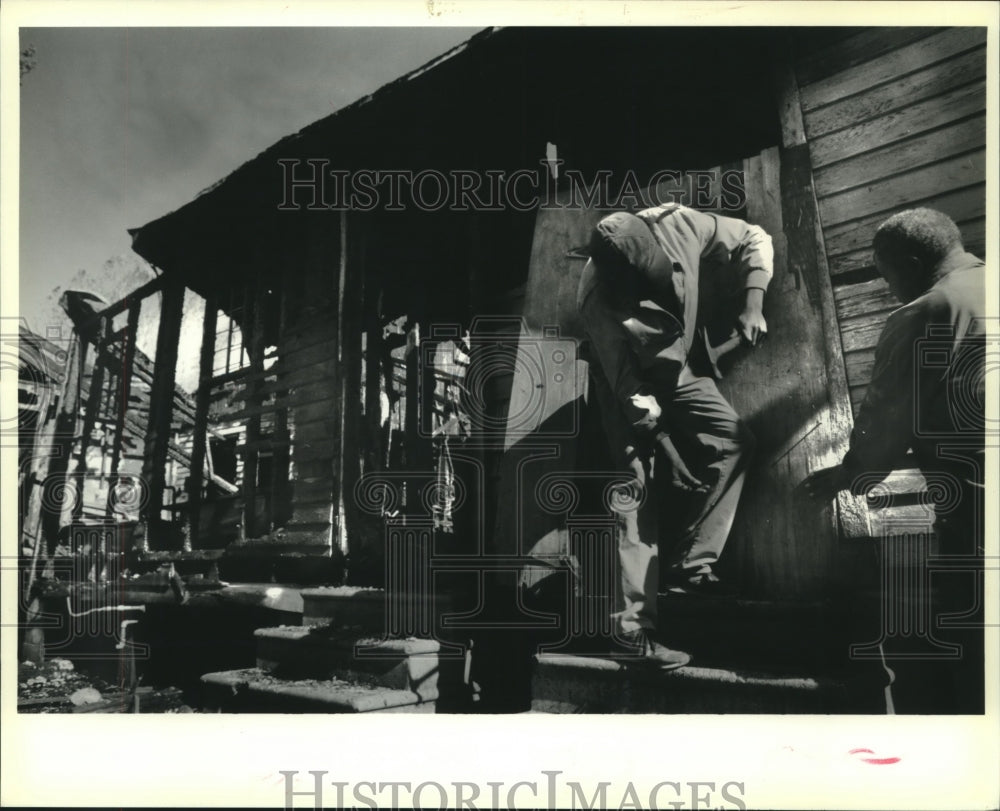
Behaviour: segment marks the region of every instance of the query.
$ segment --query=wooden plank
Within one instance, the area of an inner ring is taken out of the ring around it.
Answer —
[[[865,217],[878,212],[894,212],[940,193],[983,183],[986,169],[986,150],[979,151],[956,157],[860,188],[838,194],[818,201],[824,224],[831,225]]]
[[[332,416],[337,427],[333,435],[334,443],[334,462],[331,467],[335,483],[332,514],[334,523],[329,530],[331,545],[336,544],[346,555],[346,533],[342,521],[342,512],[344,495],[341,465],[344,432],[344,403],[340,394],[343,390],[343,380],[345,373],[341,344],[344,339],[343,326],[347,308],[355,305],[346,301],[345,290],[349,288],[348,276],[350,269],[348,246],[348,212],[341,211],[338,219],[337,240],[326,260],[336,264],[336,284],[333,291],[336,317],[335,346],[332,356],[335,360],[333,367],[335,377],[334,390],[336,394],[332,400]],[[322,268],[322,264],[316,264],[309,269],[315,273]],[[307,277],[307,286],[311,283],[315,285],[316,281]],[[327,226],[328,233],[333,231]],[[307,288],[306,295],[311,292]]]
[[[870,381],[874,362],[874,349],[845,353],[844,357],[848,383],[851,387],[867,386]]]
[[[319,500],[323,500],[330,504],[333,480],[330,469],[325,469],[318,475],[307,475],[299,471],[292,482],[296,492],[296,497],[307,503]]]
[[[806,140],[806,126],[803,118],[794,69],[790,62],[786,59],[779,59],[776,63],[774,70],[774,82],[779,103],[779,115],[781,123],[782,139],[782,146],[787,148],[803,144]]]
[[[210,400],[210,388],[208,384],[213,372],[218,306],[216,295],[210,295],[205,301],[199,363],[199,385],[196,392],[195,415],[193,431],[193,444],[188,485],[188,494],[190,509],[188,518],[190,531],[188,536],[192,544],[196,544],[199,536],[199,524],[202,497],[201,493],[208,437],[207,431]]]
[[[819,48],[810,48],[808,52],[801,53],[796,60],[796,71],[797,81],[800,86],[805,86],[881,56],[886,53],[927,37],[943,29],[922,27],[878,27],[867,29]]]
[[[877,118],[861,122],[820,137],[810,140],[810,151],[814,170],[838,161],[909,138],[916,134],[947,125],[986,111],[985,80],[979,80],[904,108],[895,110]]]
[[[335,325],[328,325],[316,336],[317,340],[311,342],[307,345],[296,345],[282,348],[281,357],[272,364],[272,368],[276,368],[284,372],[289,372],[303,367],[303,366],[327,360],[332,362],[331,349],[336,347],[335,338],[332,333]],[[293,361],[300,361],[294,364],[288,362]]]
[[[87,327],[99,318],[106,318],[110,319],[123,312],[131,306],[136,305],[145,298],[163,289],[167,284],[166,274],[161,274],[133,291],[120,300],[110,305],[81,324],[81,330],[85,332]]]
[[[334,360],[330,353],[335,350],[336,344],[327,337],[322,345],[284,356],[267,368],[254,369],[250,366],[213,377],[209,383],[213,388],[226,383],[257,384],[261,381],[284,376],[291,382],[314,379],[317,373],[331,370]],[[252,391],[259,392],[266,391],[266,386],[259,386]],[[243,393],[242,399],[249,398]]]
[[[322,444],[315,446],[305,443],[297,443],[293,449],[293,458],[297,464],[308,461],[327,460],[333,465],[337,461],[335,453],[328,442]],[[353,489],[347,496],[353,500]]]
[[[279,450],[287,449],[291,447],[291,440],[287,438],[281,438],[281,435],[276,435],[271,437],[259,439],[255,441],[241,444],[235,446],[235,453],[242,454],[250,451],[254,451],[260,453],[273,453]]]
[[[827,248],[831,257],[862,249],[870,249],[873,236],[877,228],[886,218],[882,212],[835,226],[824,226],[824,232]],[[985,184],[981,183],[952,192],[943,194],[936,194],[923,200],[912,200],[911,205],[916,204],[929,206],[949,215],[958,224],[984,216],[986,208],[985,199]]]
[[[81,341],[73,334],[65,362],[65,370],[58,386],[43,386],[39,407],[39,417],[30,459],[30,472],[21,495],[22,500],[27,494],[27,507],[21,529],[21,548],[28,546],[32,550],[27,582],[24,587],[24,594],[29,594],[36,577],[38,565],[55,546],[58,535],[58,518],[46,504],[45,495],[51,496],[50,482],[59,482],[66,471],[74,434],[60,436],[57,430],[71,424],[62,401],[75,396],[67,392],[70,382],[79,374]],[[42,550],[42,541],[47,534],[49,549]],[[29,637],[35,637],[34,632],[28,631]],[[47,532],[43,533],[43,525]]]
[[[881,313],[873,313],[844,322],[841,326],[841,334],[844,353],[875,348],[883,329],[889,310]]]
[[[332,498],[337,497],[334,488],[336,483],[333,474],[333,466],[332,461],[328,460],[321,462],[311,461],[305,461],[294,459],[294,466],[297,476],[308,479],[328,479],[331,483]]]
[[[419,356],[421,336],[421,328],[426,325],[421,320],[411,326],[407,339],[405,361],[406,365],[403,389],[403,445],[407,469],[411,471],[425,471],[429,469],[429,440],[427,449],[421,447],[420,426],[420,379]],[[427,465],[421,464],[426,460]]]
[[[366,336],[364,359],[365,366],[364,385],[364,417],[366,428],[366,441],[363,449],[365,472],[379,470],[384,467],[384,448],[382,420],[383,356],[382,297],[381,285],[382,281],[380,263],[374,262],[366,266],[367,276],[365,285],[364,324]]]
[[[836,308],[826,257],[827,253],[813,183],[807,146],[781,151],[782,217],[787,229],[789,264],[797,265],[797,276],[809,292],[810,307],[805,311],[820,327],[820,341],[825,374],[818,377],[818,384],[825,387],[825,398],[820,398],[825,413],[816,414],[815,409],[808,419],[819,418],[822,429],[812,441],[824,444],[813,449],[809,472],[839,462],[848,447],[853,418],[846,372],[841,346]],[[836,535],[842,539],[868,537],[870,530],[867,510],[862,500],[842,491],[837,497],[830,519],[836,522]],[[805,335],[815,328],[807,325]]]
[[[281,410],[294,406],[296,403],[290,399],[286,398],[280,398],[242,408],[233,412],[221,412],[226,421],[235,421],[247,419],[259,419],[266,415],[273,414]]]
[[[76,496],[72,513],[72,521],[80,520],[83,511],[84,481],[87,474],[87,454],[92,435],[96,426],[104,385],[106,360],[97,352],[89,383],[88,395],[84,413],[83,426],[79,439],[79,446],[76,469]],[[105,340],[110,327],[110,320],[102,317],[99,321],[96,343],[99,347]]]
[[[495,475],[496,508],[488,516],[495,553],[566,558],[570,553],[566,516],[553,514],[539,503],[538,487],[547,476],[564,475],[571,478],[578,470],[578,442],[588,440],[574,435],[588,378],[585,364],[578,360],[575,338],[583,337],[576,306],[577,287],[586,261],[569,255],[569,249],[587,244],[591,230],[605,212],[594,208],[571,207],[538,211],[535,221],[523,305],[523,320],[508,346],[516,342],[516,352],[501,358],[492,349],[486,390],[478,393],[488,405],[489,417],[501,416],[504,453],[489,468]],[[530,587],[552,571],[526,566],[521,580]],[[478,355],[474,341],[473,364],[481,363],[491,350]],[[562,343],[556,356],[556,334]],[[493,371],[513,373],[493,375]]]
[[[312,378],[298,382],[288,394],[290,404],[299,403],[304,405],[309,402],[313,402],[325,396],[332,400],[336,398],[337,386],[337,373],[335,365],[326,376],[317,375]]]
[[[365,326],[365,296],[377,296],[377,289],[369,289],[367,275],[367,222],[361,214],[354,214],[347,217],[346,245],[342,244],[342,257],[347,266],[343,290],[344,306],[342,313],[340,344],[341,371],[342,435],[340,446],[340,488],[345,524],[343,535],[347,538],[347,554],[378,554],[381,550],[360,550],[365,534],[358,530],[360,516],[354,493],[361,474],[361,432],[363,395],[362,386],[362,336]],[[309,458],[310,453],[322,454],[327,445],[319,441],[304,449],[298,458]]]
[[[150,416],[144,440],[144,458],[142,468],[142,477],[148,488],[148,498],[142,515],[147,527],[159,524],[160,514],[163,499],[172,413],[175,402],[175,378],[185,290],[179,279],[171,275],[163,286],[150,403]]]
[[[814,176],[817,197],[822,198],[853,188],[866,185],[876,180],[937,162],[943,159],[985,147],[986,141],[986,125],[985,116],[977,115],[970,119],[857,155],[815,171]]]
[[[262,269],[254,270],[252,281],[246,286],[246,297],[250,304],[248,316],[244,330],[244,342],[253,375],[260,375],[263,370],[264,338],[264,314],[265,288]],[[255,538],[267,532],[267,527],[257,525],[256,509],[258,485],[258,453],[251,449],[244,456],[242,479],[244,537]],[[246,442],[251,443],[260,440],[262,424],[261,416],[265,411],[263,403],[258,406],[247,408]],[[251,391],[260,385],[258,376],[250,385]]]
[[[249,402],[258,399],[263,399],[276,394],[286,395],[286,399],[294,402],[297,395],[307,390],[315,389],[318,383],[323,382],[330,387],[335,379],[331,374],[324,375],[308,374],[301,376],[281,375],[279,379],[272,380],[268,383],[258,384],[256,389],[248,387],[227,395],[232,402],[243,401]]]
[[[154,365],[153,361],[143,354],[136,346],[132,352],[129,368],[135,379],[132,384],[135,389],[144,392],[150,390],[152,385]],[[173,394],[174,403],[173,408],[175,412],[193,422],[195,410],[194,401],[186,392],[175,386]],[[123,365],[122,353],[116,346],[108,346],[101,354],[112,368]],[[84,372],[84,382],[88,376],[87,370]]]
[[[295,512],[295,525],[311,524],[328,525],[331,511],[331,500],[328,498],[320,502],[307,503],[297,499],[294,506]]]
[[[319,319],[313,318],[307,320],[308,328],[304,332],[301,324],[296,324],[295,328],[286,328],[286,332],[292,333],[286,340],[283,332],[280,354],[282,357],[312,348],[318,344],[329,342],[336,329],[336,323],[328,317]]]
[[[336,343],[329,342],[313,350],[308,350],[294,356],[290,356],[281,364],[276,363],[272,368],[274,375],[286,376],[290,380],[298,382],[309,380],[321,375],[330,376],[333,372],[335,364],[335,357],[327,353],[329,349],[336,350]]]
[[[831,273],[834,277],[860,269],[874,267],[874,261],[871,249],[864,249],[839,256],[831,259],[830,264]],[[986,222],[984,217],[971,222],[957,224],[963,236],[963,243],[968,251],[980,256],[984,255],[986,240]]]
[[[235,392],[230,395],[232,400],[253,400],[255,395],[260,396],[268,396],[274,394],[286,394],[293,402],[296,394],[315,387],[320,384],[329,386],[333,397],[332,387],[336,377],[330,372],[320,375],[315,367],[305,367],[296,373],[277,371],[275,376],[280,378],[260,385],[255,393],[246,389]],[[270,375],[259,378],[267,379]]]
[[[316,308],[315,303],[310,299],[311,306],[308,312],[297,312],[294,323],[286,328],[285,336],[289,345],[293,343],[307,346],[314,342],[313,337],[317,332],[325,334],[328,329],[336,326],[336,310],[332,303],[328,301],[323,308]],[[329,294],[329,290],[323,297],[324,301]]]
[[[79,521],[83,513],[83,503],[84,481],[88,474],[87,465],[87,451],[99,418],[104,388],[105,368],[108,362],[108,358],[97,351],[88,383],[87,399],[83,414],[83,427],[80,433],[77,455],[75,483],[76,492],[71,517],[71,521]],[[106,339],[111,323],[107,318],[101,318],[96,341],[98,347]]]
[[[141,301],[137,301],[129,308],[123,344],[121,365],[117,375],[118,397],[110,469],[111,481],[115,481],[120,463],[125,436],[125,420],[131,400],[132,386],[132,370],[141,306]],[[113,506],[109,493],[106,516],[109,520],[113,515]]]
[[[885,280],[880,278],[856,284],[834,287],[833,291],[837,309],[838,317],[841,321],[874,310],[880,310],[900,306],[900,302],[891,293]]]
[[[891,82],[839,100],[804,115],[805,131],[810,139],[819,137],[873,118],[877,118],[899,109],[945,93],[985,77],[986,73],[986,47],[978,47],[952,59],[899,78]]]
[[[329,400],[325,402],[321,401],[309,404],[295,405],[293,415],[297,433],[310,430],[326,430],[331,426],[336,424],[331,408],[331,402],[336,395],[335,391],[329,391]]]
[[[736,572],[744,593],[796,598],[821,595],[830,587],[839,535],[835,510],[814,504],[805,509],[795,488],[811,471],[835,463],[834,453],[847,436],[838,423],[833,398],[836,388],[830,381],[827,331],[837,331],[829,280],[821,270],[815,239],[815,203],[811,191],[807,146],[802,145],[788,149],[771,149],[745,162],[747,217],[770,233],[775,245],[775,273],[764,302],[769,331],[768,341],[736,361],[718,387],[757,437],[757,452],[750,462],[740,508],[719,572]],[[717,316],[726,315],[712,299],[703,299],[702,308],[715,308]],[[846,397],[840,409],[846,412]]]
[[[592,228],[606,212],[590,208],[562,216],[554,214],[538,217],[533,237],[523,313],[524,319],[518,343],[518,356],[511,359],[512,378],[504,445],[508,449],[517,442],[534,434],[557,412],[584,395],[580,387],[586,379],[582,362],[577,362],[575,349],[563,357],[559,364],[554,364],[550,353],[537,351],[546,330],[561,340],[583,338],[576,306],[576,295],[580,277],[586,261],[568,255],[566,248],[586,244]],[[506,380],[501,378],[503,371],[498,369],[497,385],[506,389]],[[539,400],[539,386],[544,386],[545,396]],[[543,379],[536,379],[539,370]]]
[[[802,106],[805,112],[853,94],[862,92],[872,87],[926,67],[983,44],[986,39],[986,27],[973,28],[951,28],[890,51],[879,57],[860,63],[845,70],[800,87]]]
[[[227,557],[278,558],[287,561],[293,557],[326,558],[330,557],[330,546],[329,541],[330,525],[328,521],[323,523],[303,524],[290,524],[280,532],[263,539],[255,539],[229,544],[226,549]]]
[[[864,399],[867,389],[867,385],[862,385],[858,386],[852,386],[850,389],[850,397],[852,409],[855,416],[856,416]]]

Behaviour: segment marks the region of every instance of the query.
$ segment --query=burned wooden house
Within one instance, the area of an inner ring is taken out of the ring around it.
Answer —
[[[79,339],[95,357],[94,373],[76,397],[64,390],[66,458],[83,459],[98,433],[110,451],[102,474],[114,492],[127,455],[138,459],[142,506],[108,554],[132,554],[131,572],[172,561],[181,571],[251,584],[385,586],[401,544],[432,544],[433,568],[483,583],[483,571],[513,587],[531,558],[552,569],[580,554],[582,539],[607,530],[587,504],[537,507],[554,473],[572,480],[580,455],[604,442],[587,397],[586,366],[576,358],[575,294],[589,229],[604,208],[638,208],[655,196],[757,222],[774,237],[777,263],[766,306],[770,338],[752,357],[735,359],[719,386],[758,436],[759,449],[724,564],[749,601],[736,608],[670,607],[676,626],[737,636],[802,634],[853,589],[871,586],[879,565],[875,541],[897,526],[928,533],[933,513],[916,472],[894,474],[877,509],[847,493],[829,507],[803,507],[796,488],[811,471],[838,461],[871,372],[874,345],[894,301],[874,268],[869,246],[875,228],[888,214],[917,204],[940,208],[959,224],[970,252],[985,254],[986,29],[533,29],[486,30],[434,62],[273,145],[183,207],[132,231],[134,250],[161,272],[154,281],[95,315]],[[132,347],[140,307],[160,313],[155,355],[140,364]],[[580,178],[606,183],[608,197],[573,207],[562,206]],[[198,384],[186,392],[177,385],[178,357],[197,353]],[[391,197],[392,178],[410,185],[407,205]],[[455,198],[465,182],[476,183],[472,206]],[[27,547],[53,542],[40,533],[24,539]]]

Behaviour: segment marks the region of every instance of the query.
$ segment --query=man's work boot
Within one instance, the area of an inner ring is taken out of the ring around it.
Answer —
[[[670,649],[652,639],[646,629],[641,629],[620,635],[612,639],[612,658],[619,659],[624,663],[641,665],[661,670],[671,670],[683,667],[691,661],[691,655],[685,652]]]
[[[736,591],[730,586],[722,582],[714,573],[709,572],[688,576],[680,573],[669,578],[666,583],[666,593],[707,597],[716,597],[723,598],[736,596]]]

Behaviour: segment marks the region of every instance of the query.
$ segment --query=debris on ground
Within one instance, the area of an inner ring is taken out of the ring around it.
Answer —
[[[102,696],[99,691],[92,687],[86,687],[75,691],[69,697],[71,703],[78,706],[88,704],[93,704],[102,701]]]
[[[183,692],[175,687],[154,688],[150,686],[138,686],[133,692],[116,684],[110,684],[98,677],[93,677],[79,671],[69,659],[57,658],[42,663],[24,662],[18,666],[18,712],[40,714],[63,713],[186,713],[198,711],[185,703]]]

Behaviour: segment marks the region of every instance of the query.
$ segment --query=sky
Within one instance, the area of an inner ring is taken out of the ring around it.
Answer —
[[[21,48],[34,45],[36,66],[22,78],[21,93],[20,216],[20,310],[32,328],[43,333],[51,289],[85,275],[93,279],[114,256],[133,260],[127,229],[144,224],[184,205],[200,192],[283,137],[339,109],[471,37],[475,28],[61,28],[21,29]]]

